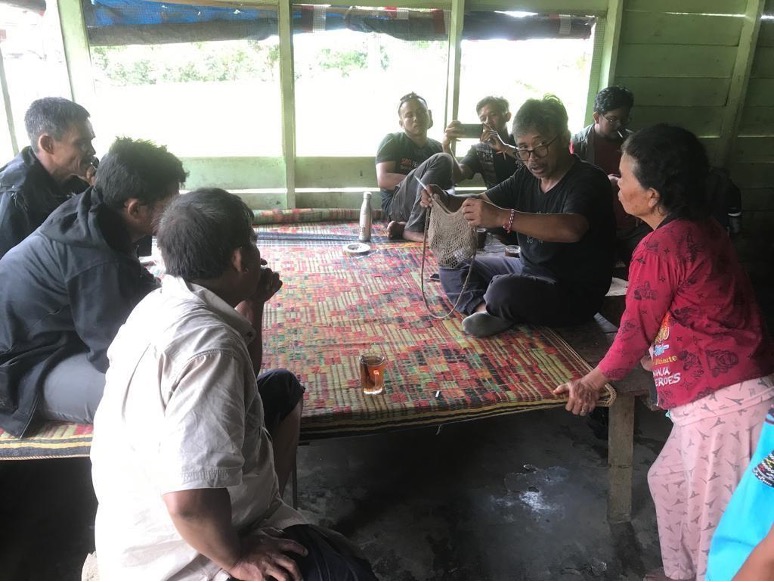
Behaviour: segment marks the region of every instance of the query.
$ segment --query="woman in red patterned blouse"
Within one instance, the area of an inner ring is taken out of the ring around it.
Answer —
[[[660,407],[666,409],[674,427],[647,477],[656,508],[663,570],[653,573],[654,579],[704,579],[709,545],[714,529],[754,450],[764,418],[774,396],[774,345],[769,337],[749,279],[739,261],[726,231],[711,216],[711,208],[704,189],[709,167],[706,151],[693,133],[679,127],[660,124],[635,133],[623,144],[619,198],[626,212],[646,222],[654,230],[636,246],[630,267],[626,306],[615,341],[598,366],[582,378],[560,385],[554,393],[568,395],[567,411],[583,416],[592,411],[604,384],[622,378],[639,362],[653,373]]]

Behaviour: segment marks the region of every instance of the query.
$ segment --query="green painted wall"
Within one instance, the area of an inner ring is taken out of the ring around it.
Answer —
[[[774,0],[454,0],[410,0],[401,6],[437,6],[451,11],[497,9],[593,14],[600,18],[589,96],[589,110],[595,91],[611,83],[625,84],[635,92],[634,129],[660,121],[676,123],[691,129],[702,138],[714,163],[728,167],[737,183],[743,188],[744,232],[737,242],[748,263],[767,266],[774,256],[774,151],[774,21],[761,15],[774,15]],[[324,206],[358,207],[363,189],[377,191],[373,158],[296,158],[293,154],[294,117],[291,106],[283,110],[285,158],[192,158],[184,160],[190,175],[187,187],[216,184],[239,192],[256,208]],[[59,0],[74,95],[84,101],[89,99],[88,57],[78,0]],[[293,104],[292,66],[282,67],[282,94]],[[448,102],[455,103],[456,72],[450,66]],[[359,5],[382,5],[376,0],[370,0]],[[285,43],[282,50],[292,51],[292,43]]]
[[[733,177],[743,190],[743,205],[744,235],[737,246],[754,276],[773,276],[772,267],[774,256],[774,59],[774,20],[761,20],[746,94],[741,110],[736,140],[730,156],[729,165]],[[774,15],[774,0],[767,0],[764,10],[765,14]]]
[[[662,120],[682,125],[700,135],[714,164],[729,168],[733,179],[743,189],[744,231],[736,240],[738,250],[754,275],[769,275],[774,252],[774,136],[774,21],[761,18],[762,14],[774,14],[774,0],[625,0],[617,63],[613,78],[615,82],[629,86],[635,93],[633,130]]]

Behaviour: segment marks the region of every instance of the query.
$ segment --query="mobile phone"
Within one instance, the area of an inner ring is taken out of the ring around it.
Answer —
[[[483,126],[482,122],[477,124],[461,124],[459,126],[462,137],[469,138],[480,138],[483,132]]]

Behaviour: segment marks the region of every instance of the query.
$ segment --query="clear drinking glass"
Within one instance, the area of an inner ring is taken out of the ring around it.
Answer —
[[[376,395],[381,394],[384,390],[384,376],[387,360],[384,355],[369,353],[360,356],[359,360],[361,385],[364,394],[371,395]]]

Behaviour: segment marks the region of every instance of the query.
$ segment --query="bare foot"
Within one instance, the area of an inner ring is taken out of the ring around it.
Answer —
[[[404,222],[390,221],[387,226],[388,238],[392,240],[398,239],[402,239],[404,231],[405,226]]]

